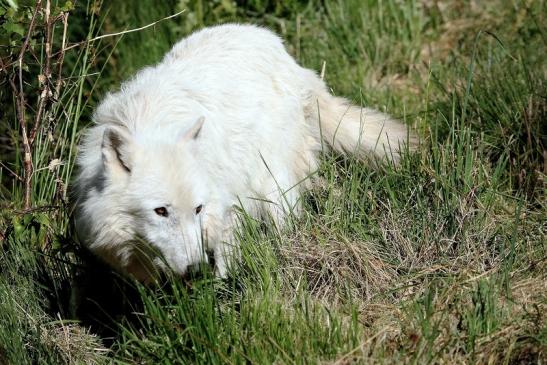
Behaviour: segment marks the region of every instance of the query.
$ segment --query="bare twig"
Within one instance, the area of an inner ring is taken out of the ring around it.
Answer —
[[[20,210],[13,210],[14,215],[15,214],[22,215],[35,212],[41,212],[46,211],[57,210],[61,208],[65,208],[65,206],[61,205],[44,205],[42,206],[38,206],[38,207]]]
[[[63,32],[61,48],[57,61],[58,68],[57,73],[57,79],[55,87],[55,91],[54,98],[57,99],[59,98],[60,90],[62,83],[62,68],[65,54],[66,40],[67,33],[68,19],[69,13],[62,13],[58,16],[63,20]]]
[[[21,132],[23,141],[24,155],[23,166],[24,164],[24,206],[25,210],[29,209],[31,205],[31,183],[33,166],[32,165],[32,153],[31,146],[29,141],[25,113],[25,98],[23,86],[23,59],[26,52],[35,27],[36,17],[41,7],[41,0],[37,0],[35,6],[33,14],[29,26],[26,37],[17,58],[18,68],[19,87],[17,88],[14,82],[11,80],[12,87],[17,97],[16,110],[17,108],[17,117],[21,128]]]
[[[33,145],[46,105],[52,94],[50,87],[51,71],[51,61],[52,57],[51,53],[52,45],[52,28],[54,24],[50,19],[50,0],[46,0],[46,5],[44,9],[46,37],[45,42],[45,61],[43,73],[43,79],[39,81],[42,83],[42,89],[38,97],[38,105],[34,120],[34,124],[29,137],[29,142],[31,146]]]
[[[17,179],[20,181],[24,181],[24,179],[15,172],[12,170],[2,162],[0,160],[0,166],[1,166],[7,170],[10,173]]]
[[[143,30],[153,26],[163,21],[171,19],[178,16],[186,11],[186,9],[176,13],[158,20],[141,27],[131,29],[123,31],[107,34],[95,37],[91,39],[79,42],[64,48],[64,51],[66,51],[76,47],[96,41],[105,38],[117,36],[135,32]]]

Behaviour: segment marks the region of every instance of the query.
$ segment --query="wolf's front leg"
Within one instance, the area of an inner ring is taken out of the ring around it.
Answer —
[[[215,264],[215,276],[221,278],[226,278],[234,265],[240,258],[240,252],[237,241],[235,238],[234,233],[237,228],[237,220],[235,212],[231,210],[222,212],[220,208],[217,215],[210,214],[208,222],[208,236],[209,240],[208,249],[213,252]]]
[[[219,244],[215,247],[214,253],[215,265],[215,276],[219,278],[227,278],[230,271],[240,258],[240,254],[239,249],[232,238],[231,242],[223,242]]]

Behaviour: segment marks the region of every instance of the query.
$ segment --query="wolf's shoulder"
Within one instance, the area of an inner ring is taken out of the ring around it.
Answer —
[[[205,28],[195,32],[176,43],[170,51],[165,56],[164,61],[168,61],[173,59],[182,58],[193,55],[205,54],[212,58],[218,55],[229,53],[245,52],[248,56],[254,52],[268,50],[275,52],[284,50],[283,41],[273,32],[266,28],[250,24],[229,23]]]

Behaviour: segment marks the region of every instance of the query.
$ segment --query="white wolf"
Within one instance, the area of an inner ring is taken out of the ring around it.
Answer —
[[[234,251],[233,233],[235,225],[234,206],[241,206],[254,217],[271,216],[279,226],[288,212],[298,214],[300,193],[308,188],[311,180],[306,178],[316,169],[323,142],[337,151],[398,160],[400,146],[414,144],[414,138],[404,125],[376,110],[353,106],[345,99],[331,95],[324,83],[315,73],[298,65],[286,51],[280,38],[268,30],[256,26],[231,24],[202,29],[177,43],[157,65],[143,69],[116,92],[107,95],[94,114],[94,125],[83,138],[78,160],[79,170],[76,182],[76,225],[79,236],[89,248],[115,267],[145,281],[169,267],[181,276],[192,266],[207,260],[207,252],[214,254],[216,275],[225,276]]]

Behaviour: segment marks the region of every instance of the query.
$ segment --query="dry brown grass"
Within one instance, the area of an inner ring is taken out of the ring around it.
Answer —
[[[110,350],[102,345],[100,338],[96,335],[91,333],[89,329],[74,323],[65,323],[61,320],[41,327],[40,332],[41,341],[61,355],[62,360],[66,364],[87,364],[92,365],[106,363],[107,357],[110,352]]]

